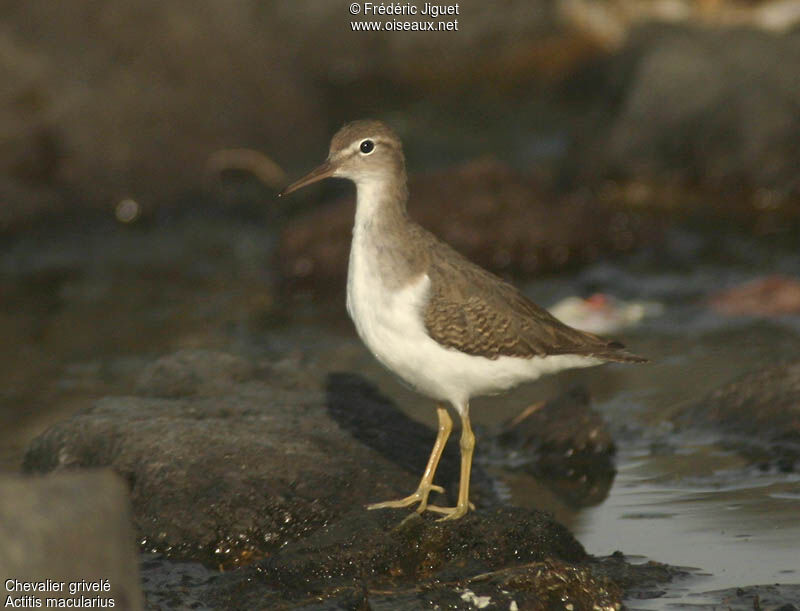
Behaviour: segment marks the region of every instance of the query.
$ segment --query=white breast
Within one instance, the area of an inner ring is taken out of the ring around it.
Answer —
[[[430,278],[423,273],[404,287],[393,291],[386,288],[368,246],[371,242],[367,232],[356,225],[350,255],[347,288],[347,309],[362,340],[381,363],[422,393],[437,400],[449,401],[458,409],[463,408],[472,396],[496,393],[526,381],[567,368],[593,366],[601,363],[596,359],[567,355],[562,355],[528,359],[505,357],[494,359],[468,355],[453,349],[443,347],[428,336],[424,326],[423,314],[430,290]]]

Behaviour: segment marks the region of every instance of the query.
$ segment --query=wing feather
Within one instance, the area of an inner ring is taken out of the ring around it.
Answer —
[[[495,359],[504,356],[527,358],[564,354],[572,354],[622,362],[644,362],[648,360],[625,351],[623,345],[568,326],[531,301],[516,288],[470,262],[448,246],[430,236],[427,246],[433,251],[429,259],[428,274],[431,281],[431,292],[424,311],[424,321],[427,332],[438,343],[471,355]]]

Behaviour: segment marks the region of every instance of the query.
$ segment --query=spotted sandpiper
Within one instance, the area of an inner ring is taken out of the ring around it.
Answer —
[[[459,519],[470,510],[469,485],[475,438],[470,424],[469,401],[474,396],[494,394],[547,374],[570,368],[594,366],[609,361],[639,363],[647,360],[626,351],[622,344],[568,327],[524,296],[519,290],[471,262],[413,221],[405,211],[408,197],[405,161],[400,138],[380,121],[362,120],[347,124],[333,136],[326,162],[284,189],[281,196],[328,177],[348,178],[357,185],[357,200],[347,282],[347,309],[362,340],[381,363],[420,392],[437,401],[438,434],[417,490],[403,499],[368,505],[368,509],[410,506],[418,502],[417,512],[428,510],[444,514],[443,520]],[[453,508],[427,504],[430,491],[444,492],[432,481],[452,426],[447,404],[460,416],[462,427],[460,441],[461,458],[460,485],[457,503]]]

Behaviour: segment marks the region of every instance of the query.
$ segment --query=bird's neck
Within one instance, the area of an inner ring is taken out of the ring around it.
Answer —
[[[357,189],[357,199],[354,232],[370,231],[375,230],[384,231],[402,227],[408,222],[406,207],[408,194],[405,175],[397,176],[368,176],[355,181]]]

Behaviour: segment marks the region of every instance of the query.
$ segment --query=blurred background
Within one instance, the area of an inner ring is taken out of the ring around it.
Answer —
[[[27,442],[50,424],[105,394],[131,393],[145,363],[179,348],[215,348],[261,357],[307,360],[363,371],[432,424],[434,413],[381,372],[357,341],[346,317],[343,297],[354,188],[333,180],[279,201],[274,194],[325,157],[330,136],[346,121],[369,117],[385,120],[402,136],[411,174],[411,215],[471,258],[516,282],[547,307],[563,298],[603,292],[661,314],[629,331],[629,344],[662,364],[632,374],[585,374],[619,437],[664,421],[664,409],[701,395],[735,375],[797,354],[800,307],[798,233],[800,226],[800,2],[793,0],[510,0],[459,2],[458,32],[352,32],[349,2],[309,0],[72,0],[4,0],[0,9],[0,337],[0,471],[17,470]],[[619,508],[576,527],[590,552],[603,551],[603,521],[626,511]],[[565,384],[559,376],[529,395],[552,395]],[[645,478],[667,477],[677,466],[651,467]],[[705,449],[686,472],[709,459]]]

